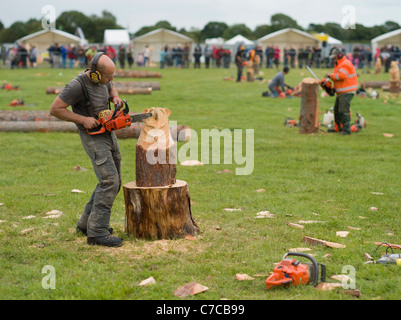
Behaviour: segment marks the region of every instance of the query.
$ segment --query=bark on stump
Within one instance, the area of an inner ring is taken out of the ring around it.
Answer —
[[[319,111],[318,92],[319,84],[317,80],[311,78],[307,78],[302,81],[302,89],[301,106],[299,122],[299,128],[301,134],[309,134],[318,132],[319,128]]]
[[[196,235],[199,229],[192,217],[188,184],[184,181],[176,180],[176,147],[170,132],[168,121],[170,111],[166,108],[152,108],[143,111],[153,113],[152,117],[144,120],[142,130],[136,146],[136,181],[123,185],[125,199],[126,217],[125,229],[127,233],[141,239],[171,239],[185,237],[185,235]]]
[[[399,93],[400,91],[400,81],[392,81],[391,80],[390,85],[389,91],[392,93]]]
[[[188,234],[194,236],[198,233],[199,229],[192,216],[191,209],[189,189],[188,185],[185,181],[177,180],[175,184],[169,186],[159,187],[138,187],[135,181],[127,184],[123,185],[126,211],[125,228],[126,232],[136,238],[145,239],[171,239],[184,237]]]

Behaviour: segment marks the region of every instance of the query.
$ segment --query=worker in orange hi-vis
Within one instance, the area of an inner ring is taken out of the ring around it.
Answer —
[[[351,126],[350,122],[351,118],[351,102],[358,87],[358,81],[357,74],[353,65],[341,51],[337,49],[334,49],[330,58],[334,60],[334,68],[333,72],[327,76],[333,81],[335,91],[337,95],[334,108],[334,113],[335,129],[329,129],[329,132],[338,132],[343,135],[347,135],[351,134]],[[327,80],[325,79],[321,81]]]

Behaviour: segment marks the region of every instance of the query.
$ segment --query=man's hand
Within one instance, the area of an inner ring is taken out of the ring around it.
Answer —
[[[113,96],[112,98],[112,102],[113,102],[115,106],[118,105],[118,109],[120,109],[121,108],[123,104],[121,98],[117,96]]]
[[[85,117],[82,121],[82,125],[87,129],[93,129],[99,126],[100,124],[100,122],[94,118],[92,117]]]

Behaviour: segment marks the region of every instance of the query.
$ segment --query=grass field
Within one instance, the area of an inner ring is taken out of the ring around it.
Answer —
[[[266,289],[265,280],[278,261],[292,248],[311,248],[307,253],[327,266],[328,282],[339,283],[330,276],[350,273],[343,267],[350,266],[355,270],[355,286],[361,293],[360,299],[400,300],[401,268],[395,265],[365,264],[364,253],[370,253],[376,260],[386,251],[384,247],[376,251],[375,241],[401,244],[399,216],[401,212],[400,177],[400,139],[401,99],[382,92],[377,100],[355,97],[352,102],[353,122],[357,111],[367,120],[367,128],[350,136],[327,134],[324,127],[318,134],[300,135],[297,128],[283,126],[286,117],[299,118],[300,98],[276,99],[262,97],[268,82],[240,83],[225,81],[224,77],[235,77],[236,70],[233,66],[229,69],[151,69],[162,73],[161,90],[148,95],[125,96],[132,110],[138,112],[150,107],[168,107],[171,111],[170,120],[190,126],[200,139],[202,129],[243,129],[243,154],[246,148],[245,129],[254,129],[254,169],[251,175],[236,175],[235,170],[245,164],[224,164],[223,143],[220,163],[193,167],[177,166],[177,178],[188,183],[193,201],[192,214],[201,230],[195,241],[181,239],[149,241],[136,239],[124,233],[125,211],[123,193],[119,193],[113,208],[111,224],[116,234],[126,240],[121,248],[94,247],[86,244],[86,238],[75,233],[76,222],[97,181],[77,134],[71,133],[0,133],[1,162],[0,181],[0,298],[14,300],[110,299],[127,300],[175,300],[174,291],[186,283],[196,282],[208,287],[208,291],[182,299],[189,300],[288,300],[357,300],[342,288],[322,292],[312,286]],[[43,68],[16,70],[0,69],[0,82],[20,86],[20,91],[0,92],[0,110],[48,110],[55,96],[45,94],[45,86],[63,86],[81,70]],[[123,184],[135,180],[135,140],[120,140]],[[309,245],[303,242],[304,235],[342,244],[347,247],[340,249]],[[295,69],[285,78],[288,84],[295,86],[304,78],[310,76],[306,70]],[[389,74],[360,73],[359,81],[374,80],[389,80]],[[48,273],[45,266],[52,266],[55,273],[55,289],[44,289]],[[335,98],[328,97],[319,99],[321,112],[331,108]],[[64,215],[55,219],[44,219],[44,213],[52,210],[62,211]],[[21,96],[25,101],[25,107],[8,107],[10,101]],[[287,225],[310,219],[321,223],[305,224],[303,230]],[[157,284],[144,287],[139,285],[140,281],[153,276]],[[274,218],[254,219],[259,211],[270,211]],[[250,281],[237,281],[235,274],[247,274],[255,279]],[[264,80],[271,79],[276,71],[262,68]],[[350,231],[346,238],[336,237],[336,231]],[[316,73],[322,77],[331,70],[317,69]],[[73,167],[80,165],[89,171],[74,171]],[[226,168],[234,173],[216,174]],[[382,133],[393,133],[393,138],[384,137]],[[79,189],[85,193],[72,193],[71,189]],[[241,209],[237,211],[225,211],[224,208]],[[27,234],[20,231],[36,228]],[[178,149],[186,143],[179,142]]]

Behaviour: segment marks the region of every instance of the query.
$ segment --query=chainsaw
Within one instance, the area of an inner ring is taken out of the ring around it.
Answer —
[[[316,262],[316,260],[307,254],[294,252],[289,252],[284,255],[283,260],[273,269],[273,274],[268,277],[266,281],[266,286],[268,290],[276,286],[292,286],[305,285],[311,283],[314,287],[319,283],[319,265],[320,267],[320,281],[325,283],[326,277],[326,266]],[[299,260],[287,258],[289,256],[297,256],[309,259],[313,263],[301,263]]]
[[[100,112],[98,116],[98,120],[101,124],[97,128],[91,129],[87,129],[87,134],[94,135],[101,134],[107,131],[112,131],[130,127],[132,123],[141,121],[148,118],[152,116],[152,113],[147,113],[137,114],[130,116],[129,113],[129,107],[127,102],[124,98],[123,102],[125,107],[122,111],[117,104],[113,113],[111,110],[104,110]]]
[[[320,80],[319,79],[309,66],[308,65],[306,66],[309,72],[313,75],[315,79],[319,81],[320,85],[326,92],[329,96],[334,96],[335,92],[335,90],[332,85],[329,77],[324,78],[326,79]]]

